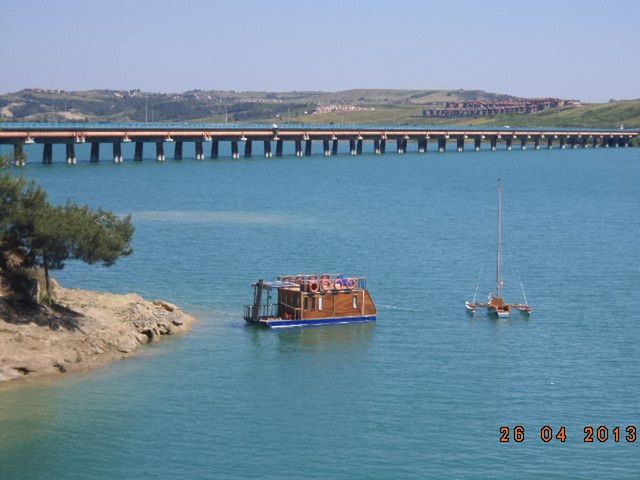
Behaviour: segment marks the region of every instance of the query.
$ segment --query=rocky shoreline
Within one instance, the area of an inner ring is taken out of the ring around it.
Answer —
[[[172,304],[161,300],[148,301],[136,294],[123,295],[64,288],[54,285],[55,304],[48,306],[29,306],[12,304],[0,295],[0,383],[38,377],[62,375],[71,372],[82,371],[101,367],[111,362],[134,355],[141,346],[157,340],[165,336],[184,332],[190,329],[196,320]]]

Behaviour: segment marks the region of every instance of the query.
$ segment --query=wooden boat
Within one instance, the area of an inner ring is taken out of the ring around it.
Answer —
[[[502,252],[502,183],[501,178],[498,178],[498,185],[497,241],[496,264],[496,292],[490,295],[487,303],[476,302],[478,284],[476,286],[474,298],[471,302],[465,301],[465,308],[470,314],[474,314],[478,309],[482,308],[486,309],[489,314],[497,316],[499,318],[508,318],[511,311],[516,310],[526,315],[532,314],[532,308],[528,305],[522,284],[521,285],[524,301],[524,303],[514,304],[506,303],[503,297],[504,282],[502,275],[502,267],[503,265]],[[481,281],[479,277],[478,283]]]
[[[368,322],[376,320],[376,307],[366,287],[366,277],[349,277],[333,274],[292,275],[281,276],[275,281],[258,280],[253,286],[254,292],[254,300],[252,305],[246,305],[244,309],[244,318],[247,322],[271,328],[296,327]]]

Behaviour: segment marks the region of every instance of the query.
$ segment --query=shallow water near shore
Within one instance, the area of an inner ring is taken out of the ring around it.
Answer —
[[[403,154],[267,159],[141,162],[41,166],[34,162],[18,172],[41,183],[56,203],[69,199],[132,215],[135,226],[134,254],[108,269],[71,263],[54,276],[66,287],[139,293],[148,299],[163,298],[198,316],[199,322],[190,334],[154,345],[138,356],[93,372],[42,385],[0,391],[0,479],[252,478],[411,479],[438,478],[635,478],[640,467],[639,443],[583,443],[584,425],[640,426],[640,325],[637,318],[640,301],[640,149],[583,149],[575,150]],[[378,309],[378,323],[273,331],[244,326],[241,307],[251,299],[251,281],[302,271],[329,271],[366,275]],[[516,314],[508,321],[466,316],[463,300],[471,298],[482,265],[481,300],[493,289],[497,176],[504,180],[507,299],[520,301],[520,276],[535,313],[528,319]],[[500,425],[525,425],[524,443],[499,444]],[[567,442],[542,443],[538,431],[543,425],[566,426]]]

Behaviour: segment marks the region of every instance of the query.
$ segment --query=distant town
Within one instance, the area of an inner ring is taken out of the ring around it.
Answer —
[[[573,107],[581,105],[580,100],[568,100],[557,98],[515,98],[508,100],[484,101],[442,102],[436,102],[426,105],[422,112],[423,116],[427,117],[446,118],[455,118],[489,116],[509,114],[526,113],[538,112],[549,109],[559,109]]]

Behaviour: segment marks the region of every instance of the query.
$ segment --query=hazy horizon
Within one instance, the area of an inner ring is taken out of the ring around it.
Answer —
[[[640,66],[633,60],[640,48],[635,22],[640,15],[640,2],[621,0],[603,12],[602,4],[587,0],[576,7],[574,2],[558,1],[551,10],[545,1],[492,1],[480,3],[463,0],[446,4],[405,0],[391,3],[328,0],[274,1],[265,3],[242,0],[232,3],[198,0],[182,5],[163,1],[129,2],[124,10],[99,2],[72,0],[58,2],[57,9],[42,0],[26,0],[17,4],[1,4],[0,11],[4,20],[0,33],[0,41],[9,47],[0,52],[0,60],[7,75],[0,78],[0,91],[7,93],[29,88],[73,90],[141,90],[149,92],[179,92],[191,90],[256,91],[337,91],[359,89],[436,90],[480,90],[522,97],[549,97],[572,98],[591,103],[640,98],[636,80],[640,74]],[[30,15],[45,10],[47,15]],[[610,14],[616,21],[606,21]]]

